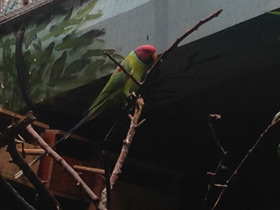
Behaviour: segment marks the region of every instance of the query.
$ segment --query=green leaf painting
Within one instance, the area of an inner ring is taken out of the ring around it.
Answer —
[[[272,12],[268,12],[268,14],[276,15],[280,15],[280,11],[270,11]]]
[[[68,1],[62,4],[49,14],[34,16],[23,25],[25,32],[23,43],[23,53],[25,64],[25,70],[27,90],[32,101],[36,103],[62,92],[81,86],[112,72],[115,66],[104,54],[104,50],[110,53],[119,61],[123,57],[117,54],[114,49],[104,49],[105,41],[101,37],[106,33],[105,29],[95,29],[92,27],[97,19],[102,17],[102,11],[96,8],[97,0],[91,0],[78,4],[73,1]],[[21,96],[21,92],[19,88],[17,71],[15,67],[15,32],[0,35],[0,106],[15,111],[25,108],[25,104]]]

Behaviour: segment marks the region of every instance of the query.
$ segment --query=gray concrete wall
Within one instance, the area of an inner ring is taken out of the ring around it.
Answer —
[[[204,25],[197,31],[185,40],[183,44],[188,43],[222,30],[272,10],[280,7],[280,2],[277,0],[213,0],[129,0],[110,0],[105,1],[99,1],[96,6],[95,10],[99,9],[103,11],[103,16],[94,25],[88,25],[88,28],[97,27],[106,29],[105,39],[107,47],[117,49],[118,52],[125,55],[133,48],[138,45],[146,43],[155,45],[160,53],[168,47],[173,41],[187,29],[194,25],[201,19],[211,14],[218,9],[223,9],[222,13],[219,17]],[[90,30],[85,28],[83,30]]]

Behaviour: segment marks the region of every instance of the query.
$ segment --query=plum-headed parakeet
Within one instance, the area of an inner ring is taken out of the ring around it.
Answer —
[[[119,104],[124,104],[132,92],[136,90],[138,86],[130,77],[126,75],[120,67],[117,67],[114,71],[109,80],[99,95],[90,107],[83,118],[60,140],[66,139],[72,132],[78,128],[84,123],[94,118],[109,108],[113,107]],[[156,48],[150,45],[141,45],[129,53],[127,57],[120,63],[136,80],[141,81],[142,78],[146,73],[150,64],[151,64],[157,59]]]

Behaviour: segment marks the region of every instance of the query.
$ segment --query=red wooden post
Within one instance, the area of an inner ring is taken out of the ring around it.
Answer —
[[[38,175],[40,179],[44,182],[45,182],[49,183],[51,178],[52,171],[53,165],[53,160],[51,157],[47,156],[44,156],[40,162],[40,163],[38,171]],[[51,146],[55,143],[56,139],[56,132],[52,132],[52,130],[46,129],[44,133],[43,132],[43,137],[46,142],[47,143]]]

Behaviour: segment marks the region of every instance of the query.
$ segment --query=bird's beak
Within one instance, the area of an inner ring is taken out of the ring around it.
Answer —
[[[152,56],[153,60],[156,61],[158,57],[157,54],[158,53],[154,53]]]

